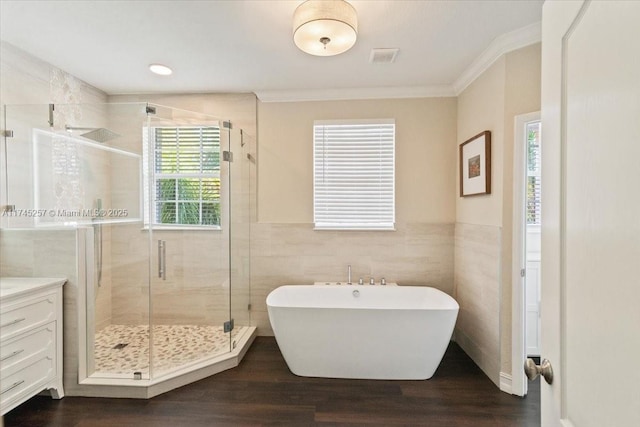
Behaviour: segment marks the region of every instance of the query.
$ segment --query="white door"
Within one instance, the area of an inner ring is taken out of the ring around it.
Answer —
[[[606,427],[640,427],[640,371],[637,367],[640,346],[640,1],[546,1],[543,8],[542,37],[542,117],[544,141],[543,157],[542,250],[542,357],[550,360],[554,371],[553,384],[542,381],[542,426]]]

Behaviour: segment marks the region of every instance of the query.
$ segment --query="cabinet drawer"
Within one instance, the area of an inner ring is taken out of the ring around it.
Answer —
[[[35,361],[24,368],[2,379],[2,384],[0,390],[0,405],[3,407],[23,397],[37,392],[46,385],[48,381],[54,378],[55,374],[55,366],[54,359],[49,357],[44,357]]]
[[[57,294],[48,294],[43,296],[22,301],[11,304],[7,304],[2,306],[0,321],[0,337],[3,341],[23,332],[29,329],[44,325],[56,319],[56,310]]]
[[[45,356],[53,358],[55,350],[56,324],[57,323],[53,322],[35,329],[13,339],[7,340],[3,340],[0,345],[0,374],[2,385],[5,385],[5,377],[22,368],[32,360],[36,360]]]

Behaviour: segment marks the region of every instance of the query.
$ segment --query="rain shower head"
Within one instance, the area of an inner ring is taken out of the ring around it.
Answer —
[[[86,138],[91,139],[100,143],[104,143],[110,140],[120,137],[120,135],[113,132],[105,128],[98,128],[80,135]]]
[[[111,140],[122,136],[105,128],[98,128],[78,127],[68,126],[68,125],[64,127],[68,132],[75,131],[88,131],[80,135],[80,136],[100,143],[104,143]]]

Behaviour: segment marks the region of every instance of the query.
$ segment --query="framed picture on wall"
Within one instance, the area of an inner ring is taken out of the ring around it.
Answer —
[[[486,194],[491,194],[491,132],[487,130],[473,137],[461,144],[459,149],[460,189],[460,196],[462,197]]]

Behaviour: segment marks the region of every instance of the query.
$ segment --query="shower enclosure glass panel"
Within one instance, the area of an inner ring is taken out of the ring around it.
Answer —
[[[139,222],[142,217],[139,191],[126,191],[127,188],[141,188],[141,174],[134,174],[124,181],[122,174],[111,176],[113,165],[117,165],[124,170],[140,171],[142,157],[138,154],[110,147],[69,134],[37,129],[33,129],[33,136],[33,207],[37,211],[33,219],[33,226],[77,225],[83,226],[123,222]]]
[[[246,332],[250,323],[250,233],[252,188],[251,183],[252,176],[251,172],[253,163],[255,159],[255,139],[241,129],[233,128],[229,130],[230,144],[230,149],[233,154],[233,160],[230,164],[231,228],[230,249],[230,277],[231,281],[230,312],[230,318],[234,319],[235,327],[231,335],[231,345],[233,349]]]
[[[140,233],[143,226],[142,192],[144,175],[142,169],[141,132],[131,133],[132,128],[140,129],[147,121],[146,104],[49,105],[5,106],[4,129],[10,130],[4,140],[7,155],[2,164],[5,171],[3,203],[13,207],[3,209],[2,234],[3,256],[26,247],[38,246],[30,262],[32,269],[23,275],[62,276],[69,278],[65,288],[65,354],[77,356],[65,358],[65,370],[79,371],[81,378],[92,376],[98,378],[134,378],[134,371],[140,379],[149,378],[150,356],[148,337],[138,343],[139,351],[131,352],[135,346],[122,332],[132,325],[149,330],[149,244],[147,240],[131,243],[124,237]],[[75,252],[67,253],[58,249],[58,241],[67,234],[76,241]],[[17,275],[11,262],[3,265],[2,274]]]
[[[43,129],[48,129],[48,121],[49,113],[47,105],[21,105],[3,109],[3,129],[5,133],[2,139],[1,155],[3,159],[0,163],[2,170],[0,190],[0,202],[2,214],[0,221],[1,228],[8,228],[31,227],[36,219],[27,215],[23,216],[5,206],[9,205],[24,209],[33,209],[33,193],[34,183],[32,134],[34,125],[38,125]]]

